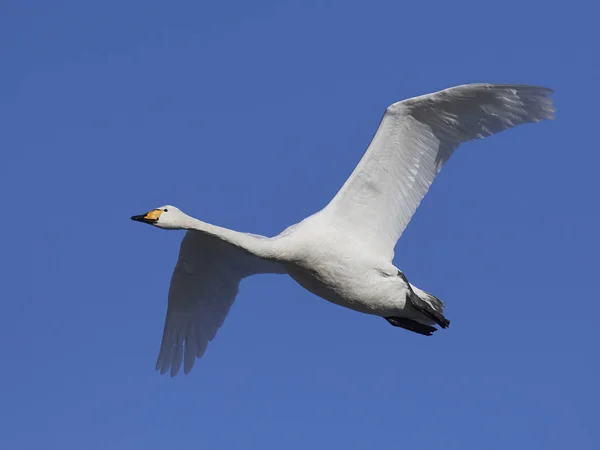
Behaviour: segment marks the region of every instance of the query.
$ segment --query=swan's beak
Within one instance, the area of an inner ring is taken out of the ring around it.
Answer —
[[[162,210],[158,209],[156,209],[142,215],[131,216],[131,220],[142,222],[150,224],[155,224],[158,220],[162,212]]]

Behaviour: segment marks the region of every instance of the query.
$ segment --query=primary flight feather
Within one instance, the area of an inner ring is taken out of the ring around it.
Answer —
[[[393,325],[424,335],[431,335],[436,329],[433,324],[446,329],[450,322],[443,316],[444,304],[434,296],[409,283],[405,275],[392,264],[395,245],[439,171],[462,142],[478,139],[518,125],[553,118],[554,111],[550,88],[522,85],[468,84],[398,102],[388,107],[372,141],[359,163],[341,189],[325,208],[272,238],[238,232],[206,223],[186,215],[176,207],[167,205],[131,219],[163,228],[188,230],[183,240],[169,290],[168,307],[162,341],[156,367],[162,373],[177,374],[183,364],[185,374],[191,370],[196,359],[202,356],[224,320],[238,292],[240,281],[247,276],[262,273],[287,273],[306,289],[324,299],[360,312],[381,316]]]

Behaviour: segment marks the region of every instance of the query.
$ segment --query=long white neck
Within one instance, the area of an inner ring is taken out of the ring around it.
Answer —
[[[221,227],[207,223],[184,214],[181,229],[193,230],[207,234],[241,249],[253,255],[264,259],[273,260],[277,260],[278,253],[273,241],[267,237],[255,236]]]

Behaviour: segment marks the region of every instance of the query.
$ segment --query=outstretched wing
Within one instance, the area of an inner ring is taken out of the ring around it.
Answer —
[[[553,92],[548,88],[520,85],[469,84],[398,102],[388,107],[370,145],[350,177],[322,213],[326,215],[333,226],[360,239],[380,253],[393,258],[393,249],[434,179],[458,146],[463,142],[482,138],[520,124],[553,118],[554,110],[552,101],[548,96]]]
[[[230,244],[197,231],[188,231],[182,241],[178,260],[172,276],[168,299],[168,306],[161,346],[157,361],[156,368],[163,374],[170,370],[171,377],[177,374],[183,361],[185,374],[191,370],[197,358],[201,357],[221,326],[238,293],[240,281],[247,276],[260,273],[286,273],[279,264],[257,258]]]

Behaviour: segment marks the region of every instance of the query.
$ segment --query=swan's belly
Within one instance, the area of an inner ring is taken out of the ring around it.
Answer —
[[[351,267],[341,264],[328,264],[327,266],[307,267],[300,264],[290,264],[286,266],[289,275],[304,288],[310,292],[330,302],[364,313],[385,316],[393,313],[404,306],[404,296],[389,295],[390,286],[383,277],[379,278],[374,274],[375,269],[367,267],[363,268]]]

